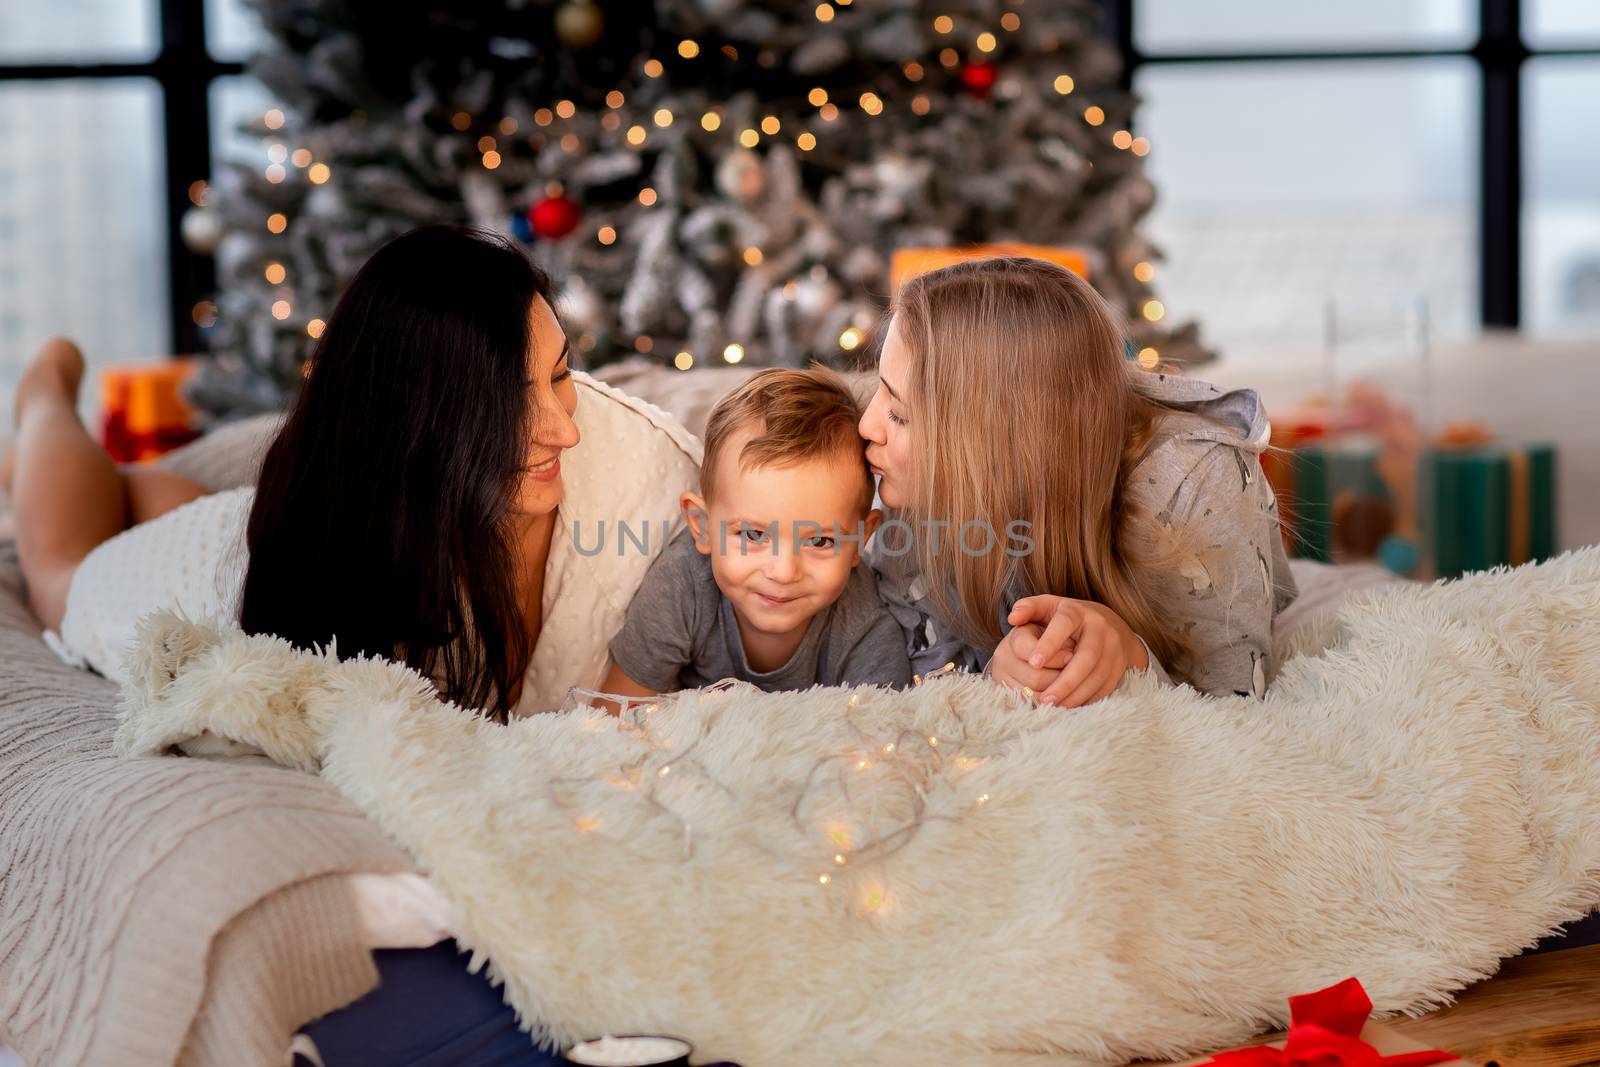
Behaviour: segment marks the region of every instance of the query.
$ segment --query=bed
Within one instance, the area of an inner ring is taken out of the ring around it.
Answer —
[[[117,761],[109,754],[118,692],[104,679],[64,665],[49,651],[24,600],[14,545],[0,542],[0,1066],[19,1052],[27,1066],[283,1063],[291,1036],[305,1023],[366,995],[378,981],[372,951],[429,944],[443,936],[441,904],[404,851],[322,780],[262,763],[192,759]],[[749,372],[732,368],[688,375],[641,363],[623,363],[599,375],[663,407],[698,432],[714,398]],[[221,430],[169,457],[164,464],[219,489],[248,482],[274,423],[262,418]],[[1349,591],[1395,580],[1376,568],[1295,564],[1302,596],[1280,620],[1284,641],[1311,630]]]

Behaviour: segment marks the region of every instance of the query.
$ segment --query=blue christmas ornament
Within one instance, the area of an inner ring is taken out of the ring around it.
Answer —
[[[532,225],[525,212],[513,212],[510,222],[511,233],[516,240],[525,244],[533,242],[535,236]]]

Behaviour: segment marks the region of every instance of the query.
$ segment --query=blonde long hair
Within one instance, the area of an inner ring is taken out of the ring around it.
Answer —
[[[898,291],[892,320],[910,359],[912,482],[921,489],[904,510],[914,530],[928,530],[927,520],[948,522],[942,545],[919,534],[912,547],[935,609],[969,645],[991,649],[1000,642],[1000,606],[1013,583],[1025,594],[1050,593],[1102,603],[1118,613],[1164,663],[1173,664],[1184,646],[1140,585],[1124,547],[1131,518],[1123,501],[1126,478],[1148,445],[1160,407],[1134,390],[1120,322],[1090,285],[1062,267],[1030,258],[992,258],[961,263],[914,277]],[[968,520],[984,520],[1000,539],[998,548],[989,552],[962,551],[948,540]],[[1032,552],[1008,556],[1004,532],[1017,520],[1029,522]]]

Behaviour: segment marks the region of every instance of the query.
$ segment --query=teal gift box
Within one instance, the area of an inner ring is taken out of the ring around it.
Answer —
[[[1556,554],[1556,452],[1552,445],[1485,444],[1468,447],[1432,447],[1420,459],[1416,527],[1408,534],[1406,518],[1393,512],[1389,491],[1378,474],[1379,448],[1356,440],[1331,443],[1306,443],[1285,451],[1278,462],[1283,472],[1276,481],[1288,533],[1290,555],[1327,562],[1344,562],[1372,558],[1414,577],[1456,577],[1464,573],[1546,559]],[[1420,532],[1420,544],[1410,544]]]
[[[1280,508],[1287,520],[1289,555],[1325,562],[1343,562],[1374,557],[1380,542],[1395,527],[1389,492],[1378,472],[1379,449],[1373,444],[1343,442],[1334,444],[1303,444],[1286,451],[1287,474],[1275,488],[1280,496]]]
[[[1423,493],[1427,531],[1436,577],[1454,577],[1472,571],[1547,559],[1556,554],[1556,451],[1551,444],[1535,444],[1524,446],[1493,444],[1462,448],[1434,448],[1424,456]]]

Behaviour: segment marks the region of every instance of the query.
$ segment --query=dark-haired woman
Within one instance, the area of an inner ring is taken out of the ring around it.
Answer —
[[[606,645],[677,510],[677,494],[694,483],[700,444],[662,412],[572,370],[570,348],[549,302],[550,282],[516,247],[486,234],[439,225],[414,231],[379,249],[346,288],[313,354],[311,373],[263,461],[258,486],[212,494],[173,473],[151,470],[120,471],[80,424],[75,409],[83,359],[67,341],[47,343],[19,383],[13,484],[19,552],[31,602],[59,652],[116,680],[137,619],[159,607],[237,619],[249,633],[274,633],[303,648],[336,641],[339,655],[373,654],[402,661],[434,679],[444,697],[500,718],[558,707],[568,686],[596,687],[604,677]],[[619,521],[645,537],[618,538]]]
[[[666,414],[571,369],[567,341],[549,303],[550,283],[515,247],[474,231],[431,226],[399,238],[375,253],[343,294],[312,357],[313,370],[264,458],[257,487],[209,494],[198,484],[159,469],[119,470],[82,427],[75,410],[84,361],[71,343],[52,341],[35,357],[17,390],[17,432],[12,479],[19,553],[31,603],[60,654],[118,680],[137,619],[159,607],[238,619],[248,632],[277,634],[304,648],[336,640],[340,656],[377,653],[429,674],[445,697],[500,718],[558,707],[569,685],[597,688],[606,674],[606,647],[697,474],[701,445]],[[456,945],[425,923],[373,953],[382,980],[377,991],[305,1027],[327,1067],[357,1064],[547,1067],[557,1061],[535,1047],[483,973],[469,973]]]

